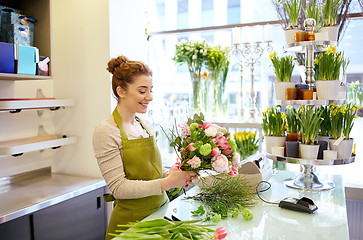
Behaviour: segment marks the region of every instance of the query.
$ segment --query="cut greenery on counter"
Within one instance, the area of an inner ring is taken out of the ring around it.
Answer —
[[[117,233],[122,233],[121,235],[117,234],[113,234],[109,233],[109,235],[116,237],[115,239],[153,239],[157,240],[176,239],[202,239],[223,239],[228,235],[224,227],[220,227],[215,230],[208,228],[212,225],[205,225],[197,224],[200,220],[182,221],[176,221],[172,222],[165,219],[156,219],[152,220],[138,222],[131,222],[125,225],[118,225],[118,227],[129,228],[128,230],[116,230]]]
[[[229,217],[235,218],[239,215],[241,214],[243,218],[247,221],[249,221],[253,219],[253,215],[252,211],[238,204],[238,208],[228,208],[224,205],[220,203],[216,203],[214,207],[209,211],[204,209],[203,205],[200,205],[197,210],[190,212],[194,214],[193,215],[202,217],[204,221],[210,221],[210,220],[215,223],[220,221],[221,219],[225,219]]]

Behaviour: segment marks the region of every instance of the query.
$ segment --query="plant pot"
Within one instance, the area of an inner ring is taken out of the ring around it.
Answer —
[[[284,31],[285,36],[285,40],[287,45],[295,42],[295,38],[296,32],[298,32],[301,30],[297,29],[289,29]]]
[[[326,141],[328,144],[327,145],[327,149],[331,149],[329,147],[329,142],[331,138],[331,136],[326,136],[318,135],[318,142],[322,141]]]
[[[339,85],[339,100],[346,100],[347,90],[347,89],[346,85],[342,84],[344,85]]]
[[[274,84],[275,96],[276,100],[286,100],[286,89],[289,88],[294,88],[295,86],[295,82],[274,82]]]
[[[265,136],[264,139],[266,147],[266,152],[272,154],[272,147],[284,147],[286,140],[286,136]]]
[[[287,132],[286,141],[298,141],[300,137],[300,133],[296,132],[296,133],[291,132],[293,133]]]
[[[326,141],[318,141],[319,147],[318,157],[316,158],[321,159],[323,159],[323,152],[328,149],[328,142]]]
[[[305,100],[313,100],[313,91],[312,89],[308,89],[306,90],[302,90],[302,99]]]
[[[301,158],[304,159],[317,159],[318,154],[319,150],[319,145],[314,145],[300,144],[300,148]]]
[[[330,139],[330,149],[336,151],[337,151],[337,158],[340,159],[348,159],[350,158],[352,154],[353,144],[354,141],[353,138],[349,138],[351,139],[345,139],[338,145],[334,145],[336,139]]]
[[[316,32],[315,35],[315,41],[327,41],[328,39],[328,32],[326,31],[322,31],[324,32],[318,31],[320,32]]]
[[[299,142],[295,141],[286,141],[286,157],[290,157],[297,158],[299,157]]]
[[[324,40],[327,41],[337,41],[338,35],[339,26],[335,26],[337,25],[333,26],[329,26],[323,27],[320,29],[320,33],[325,34],[325,38],[326,37],[328,38]]]
[[[314,83],[316,84],[317,94],[318,100],[337,100],[339,97],[339,80],[318,80]]]
[[[286,100],[296,100],[297,98],[297,90],[294,86],[294,88],[286,88]]]

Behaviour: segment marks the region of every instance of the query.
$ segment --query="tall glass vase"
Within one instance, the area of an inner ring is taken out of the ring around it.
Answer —
[[[191,105],[191,109],[190,113],[192,114],[197,113],[198,115],[201,111],[202,110],[201,105],[202,104],[201,99],[201,87],[202,85],[201,80],[201,76],[200,72],[190,72],[190,74],[192,85],[192,90]]]
[[[213,91],[215,103],[214,108],[214,118],[218,119],[222,120],[221,119],[225,118],[228,112],[228,100],[225,89],[226,88],[223,73],[222,71],[213,71],[209,74],[211,74],[211,79],[213,83]]]

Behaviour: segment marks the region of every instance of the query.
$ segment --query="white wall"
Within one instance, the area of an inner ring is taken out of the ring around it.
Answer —
[[[109,10],[108,1],[68,0],[52,0],[52,34],[53,38],[52,45],[54,84],[54,96],[61,98],[70,98],[75,100],[76,106],[57,113],[55,120],[56,132],[78,136],[78,143],[63,148],[55,157],[52,167],[52,172],[94,177],[101,177],[100,172],[93,152],[92,141],[93,130],[98,123],[110,114],[110,98],[109,75],[105,68],[109,57]]]

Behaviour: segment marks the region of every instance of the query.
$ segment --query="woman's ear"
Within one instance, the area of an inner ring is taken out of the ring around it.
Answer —
[[[119,97],[122,98],[125,96],[125,90],[120,86],[119,85],[116,89],[116,91]]]

